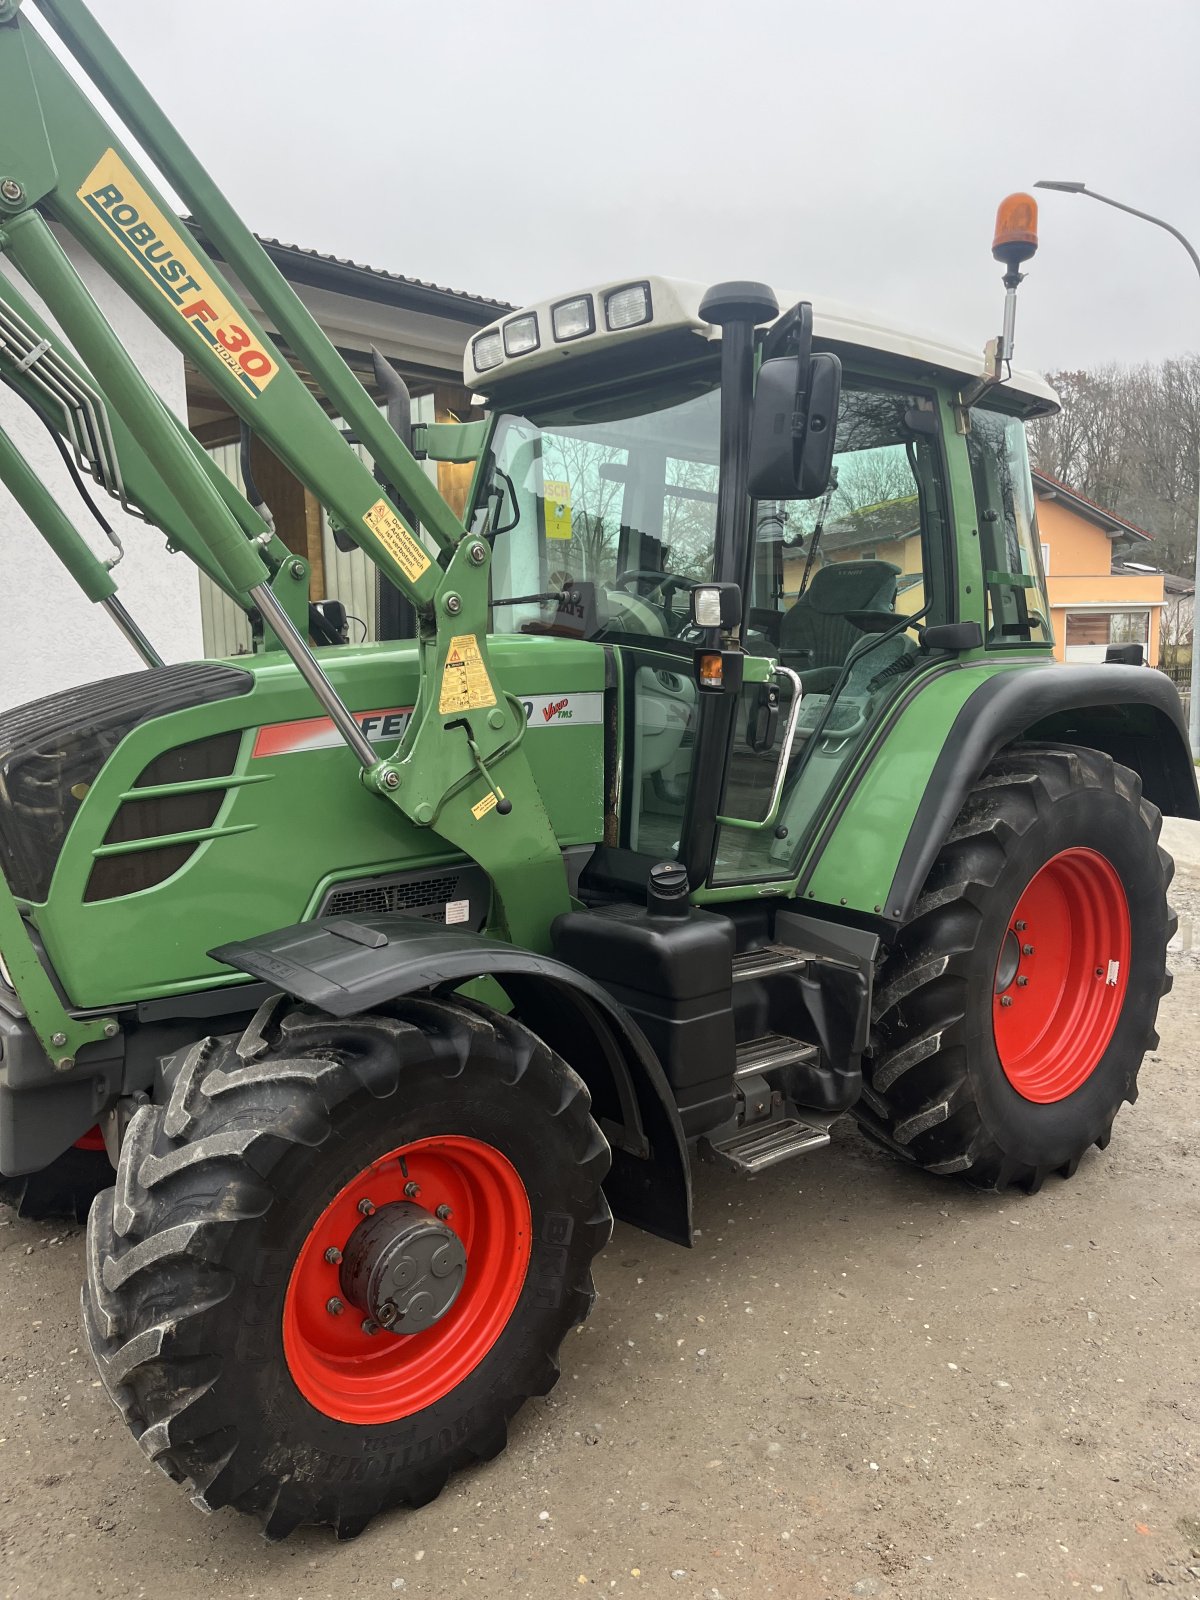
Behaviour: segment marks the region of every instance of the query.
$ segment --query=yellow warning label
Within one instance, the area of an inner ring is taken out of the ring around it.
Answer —
[[[547,480],[544,484],[544,503],[546,538],[554,540],[569,541],[572,536],[571,487],[569,481]]]
[[[408,531],[401,519],[389,503],[381,497],[364,515],[363,520],[410,581],[417,581],[431,565],[430,557]]]
[[[442,680],[438,713],[445,714],[490,707],[496,704],[496,697],[485,667],[476,637],[472,635],[454,636],[450,642]]]
[[[259,396],[280,370],[278,361],[260,334],[246,326],[248,319],[235,308],[211,271],[181,234],[176,218],[166,215],[114,149],[108,149],[77,191],[77,198],[119,248],[121,256],[168,301],[191,328],[205,349],[231,372],[250,395]]]
[[[470,808],[476,820],[480,820],[497,806],[498,798],[496,793],[490,792]]]

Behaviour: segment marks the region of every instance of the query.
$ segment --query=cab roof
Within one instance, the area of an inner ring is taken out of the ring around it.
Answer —
[[[540,369],[560,368],[564,358],[576,358],[670,331],[689,329],[702,339],[718,341],[721,330],[702,320],[698,309],[707,287],[691,281],[653,276],[614,280],[528,304],[497,319],[471,338],[464,353],[464,380],[469,387],[489,398],[511,379],[525,380]],[[983,370],[984,354],[940,337],[886,323],[874,314],[830,300],[813,300],[813,336],[820,345],[896,358],[955,377],[973,378]],[[1021,403],[1019,408],[1027,417],[1059,410],[1058,394],[1039,374],[1015,370],[1001,390]],[[610,296],[646,285],[650,309],[650,318],[633,326],[609,329],[606,306]],[[555,338],[553,311],[588,299],[591,330],[562,341]],[[505,349],[505,329],[531,316],[536,316],[537,347],[509,357]],[[502,356],[498,364],[479,368],[475,354],[482,341],[499,334]],[[783,311],[795,304],[799,296],[780,293],[777,298]]]

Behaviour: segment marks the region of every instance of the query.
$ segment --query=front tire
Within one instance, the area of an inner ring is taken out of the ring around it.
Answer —
[[[383,1508],[433,1499],[453,1470],[503,1449],[508,1419],[528,1397],[546,1393],[557,1379],[556,1350],[568,1329],[585,1318],[592,1302],[591,1261],[610,1236],[611,1220],[600,1186],[610,1159],[582,1081],[532,1033],[507,1017],[463,1002],[407,1002],[400,1014],[337,1021],[300,1009],[252,1026],[242,1041],[205,1039],[188,1052],[167,1105],[145,1107],[129,1126],[114,1190],[98,1198],[89,1221],[85,1324],[101,1375],[144,1452],[207,1508],[231,1505],[260,1519],[268,1538],[281,1538],[303,1523],[329,1523],[343,1538],[357,1533]],[[392,1298],[366,1297],[384,1268]],[[379,1223],[401,1231],[366,1248]]]
[[[1089,1146],[1106,1147],[1120,1104],[1134,1101],[1143,1056],[1158,1045],[1154,1026],[1160,997],[1170,989],[1165,952],[1176,921],[1165,899],[1174,864],[1157,843],[1162,816],[1141,794],[1140,778],[1102,753],[1081,748],[1027,745],[1006,749],[981,775],[937,858],[913,914],[878,976],[871,1050],[864,1062],[864,1095],[855,1113],[867,1133],[934,1174],[959,1174],[981,1187],[1038,1189],[1050,1171],[1071,1177]]]

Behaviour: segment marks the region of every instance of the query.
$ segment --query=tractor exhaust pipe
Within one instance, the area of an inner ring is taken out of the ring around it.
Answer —
[[[372,345],[371,354],[375,381],[385,396],[387,421],[395,434],[411,452],[412,442],[411,394],[405,381],[390,361],[376,346]]]
[[[408,450],[412,451],[412,400],[408,385],[389,359],[373,344],[371,351],[374,379],[384,395],[389,426]],[[376,608],[376,636],[380,639],[412,638],[416,633],[416,613],[407,598],[381,574],[377,589]],[[392,497],[401,515],[414,528],[417,518],[405,501],[377,468],[376,476]]]

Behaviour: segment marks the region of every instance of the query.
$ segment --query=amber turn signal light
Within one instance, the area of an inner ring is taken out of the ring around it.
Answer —
[[[1038,247],[1037,223],[1038,209],[1036,200],[1030,194],[1019,192],[1008,196],[1001,202],[997,212],[992,251],[994,258],[1011,267],[1015,267],[1034,256]]]
[[[723,658],[721,652],[702,653],[698,659],[698,680],[700,687],[712,690],[723,687]]]

